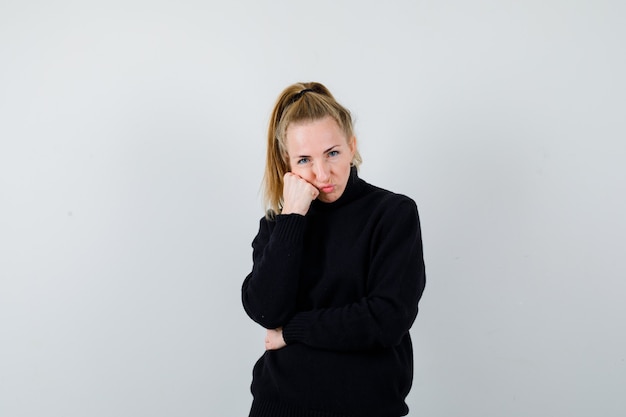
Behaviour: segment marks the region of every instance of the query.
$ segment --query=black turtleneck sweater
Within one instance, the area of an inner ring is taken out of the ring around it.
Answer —
[[[416,205],[410,198],[375,187],[359,179],[354,167],[343,195],[333,203],[313,202],[306,216],[293,214],[261,219],[259,231],[253,242],[253,269],[243,283],[242,297],[245,310],[253,320],[268,329],[283,327],[283,336],[288,346],[278,350],[266,351],[254,366],[251,390],[254,397],[250,417],[398,417],[408,414],[405,399],[411,387],[413,372],[413,355],[409,331],[418,311],[418,302],[425,286],[425,276],[419,220]]]

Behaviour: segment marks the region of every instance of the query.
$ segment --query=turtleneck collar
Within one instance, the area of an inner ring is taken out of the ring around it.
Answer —
[[[332,210],[345,205],[357,199],[362,193],[365,187],[365,182],[358,177],[357,169],[354,165],[351,169],[349,177],[344,191],[340,197],[335,201],[330,203],[326,203],[315,199],[311,204],[312,211],[323,211]]]

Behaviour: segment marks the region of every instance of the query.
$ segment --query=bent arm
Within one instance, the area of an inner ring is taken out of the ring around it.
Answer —
[[[304,216],[293,214],[288,215],[277,215],[274,221],[261,220],[259,231],[252,244],[253,248],[253,270],[246,278],[242,286],[242,301],[245,310],[250,317],[265,328],[272,329],[282,326],[294,314],[296,305],[298,286],[298,276],[302,255],[303,239],[306,220]]]
[[[317,348],[342,351],[349,350],[364,350],[398,345],[411,327],[418,312],[418,304],[425,286],[425,272],[419,219],[416,206],[412,200],[407,199],[384,216],[379,225],[372,242],[374,249],[367,278],[368,288],[366,296],[348,305],[332,308],[326,308],[296,313],[283,328],[283,336],[287,344],[302,343]]]

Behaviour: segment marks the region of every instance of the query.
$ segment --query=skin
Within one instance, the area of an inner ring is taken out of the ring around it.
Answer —
[[[277,350],[282,348],[286,346],[283,335],[282,327],[275,329],[268,329],[265,340],[265,350]]]
[[[287,159],[291,170],[285,174],[283,188],[283,207],[282,214],[295,214],[306,215],[313,200],[317,199],[326,203],[331,203],[339,199],[345,190],[350,174],[350,168],[356,149],[356,137],[348,138],[333,118],[329,116],[322,119],[289,125],[286,132]],[[282,328],[268,329],[265,340],[265,350],[277,350],[286,346],[283,336]]]
[[[350,173],[350,166],[356,150],[356,137],[347,138],[333,118],[329,116],[319,120],[289,125],[286,132],[287,159],[291,170],[284,177],[283,196],[284,204],[282,214],[296,214],[306,215],[312,201],[316,198],[325,203],[330,203],[339,199],[345,190]]]

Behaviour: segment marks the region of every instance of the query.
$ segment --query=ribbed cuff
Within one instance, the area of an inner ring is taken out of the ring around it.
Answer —
[[[312,323],[313,316],[311,312],[301,312],[293,316],[290,320],[283,328],[283,337],[286,343],[288,344],[305,341]]]
[[[288,214],[284,215],[276,215],[276,226],[273,232],[277,238],[286,243],[294,243],[298,242],[302,239],[304,232],[306,223],[306,219],[304,216],[297,214]]]

